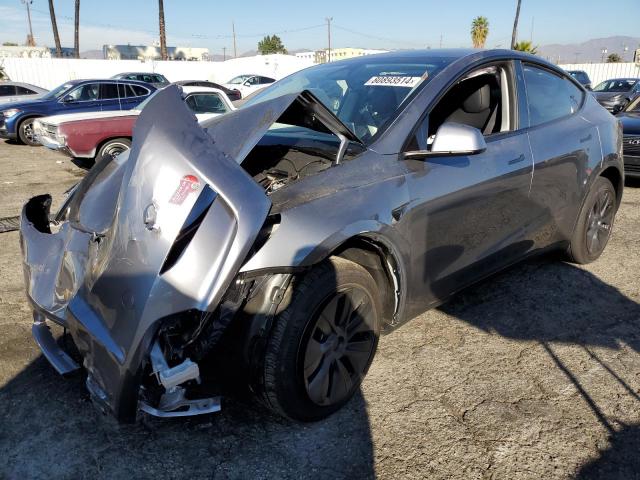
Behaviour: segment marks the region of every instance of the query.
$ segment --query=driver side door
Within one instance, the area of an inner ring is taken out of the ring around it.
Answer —
[[[476,75],[472,72],[455,81],[450,89],[427,115],[417,135],[436,130],[438,126],[433,124],[455,121],[484,130],[486,150],[478,154],[440,155],[435,154],[421,159],[403,159],[408,170],[407,181],[412,201],[403,219],[406,223],[406,234],[411,243],[411,265],[408,282],[408,315],[414,316],[439,303],[465,286],[513,262],[531,247],[525,228],[529,210],[529,196],[533,170],[533,160],[527,136],[518,131],[517,96],[514,66],[510,62],[492,66],[486,71],[491,73]],[[483,108],[488,100],[489,112],[479,119],[473,113]],[[476,98],[480,89],[480,103],[473,104]],[[483,84],[484,74],[489,89]],[[457,102],[451,106],[442,102]],[[489,99],[481,93],[489,93]],[[500,109],[494,115],[493,109]]]

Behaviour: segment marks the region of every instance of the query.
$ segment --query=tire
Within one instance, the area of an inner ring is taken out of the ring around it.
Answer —
[[[295,278],[284,298],[290,298],[290,303],[275,319],[274,326],[266,345],[263,372],[262,396],[265,404],[273,411],[285,417],[300,421],[315,421],[327,417],[342,407],[356,393],[374,357],[379,337],[382,308],[374,279],[362,266],[341,258],[332,257],[301,277]]]
[[[32,117],[24,120],[19,124],[18,129],[18,139],[20,143],[25,144],[31,146],[38,146],[41,144],[35,140],[33,129],[33,123],[36,119],[36,117]]]
[[[111,139],[104,143],[99,149],[96,155],[95,160],[96,162],[100,160],[107,155],[111,156],[115,156],[131,148],[131,140],[127,138],[114,138],[116,139]]]
[[[598,177],[587,196],[579,214],[575,230],[569,248],[568,253],[571,261],[580,264],[586,264],[594,261],[602,254],[611,234],[617,209],[617,198],[615,190],[611,182],[603,177]]]

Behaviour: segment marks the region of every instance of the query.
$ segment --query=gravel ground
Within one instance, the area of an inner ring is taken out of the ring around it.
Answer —
[[[381,340],[378,354],[360,393],[345,409],[324,422],[307,425],[293,424],[272,416],[246,398],[228,399],[221,413],[194,419],[169,421],[149,420],[137,425],[120,426],[96,411],[88,400],[80,377],[61,379],[41,356],[30,335],[31,314],[24,297],[17,231],[0,235],[0,478],[175,478],[180,477],[205,478],[511,478],[640,478],[640,295],[638,242],[640,234],[640,185],[627,185],[612,240],[601,260],[584,268],[547,258],[529,261],[472,288],[440,308],[422,315]],[[16,215],[24,199],[41,192],[61,193],[85,173],[67,159],[42,148],[23,147],[0,142],[2,217]]]

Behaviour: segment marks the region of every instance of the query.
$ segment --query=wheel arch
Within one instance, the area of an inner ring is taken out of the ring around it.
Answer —
[[[334,256],[349,260],[365,268],[372,276],[379,290],[383,308],[382,316],[384,324],[383,330],[398,324],[404,300],[403,292],[404,286],[402,264],[394,251],[393,245],[382,237],[371,233],[363,233],[349,238],[338,246],[325,257],[325,259]]]
[[[617,166],[610,165],[612,166],[605,167],[602,172],[598,175],[609,180],[613,185],[614,189],[616,193],[617,205],[619,206],[620,204],[624,187],[624,176]]]

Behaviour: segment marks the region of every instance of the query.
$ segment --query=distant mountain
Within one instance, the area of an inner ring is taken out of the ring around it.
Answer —
[[[632,62],[635,49],[640,48],[640,37],[617,36],[590,40],[576,44],[551,44],[538,47],[538,55],[555,63],[565,64],[568,63],[590,63],[601,62],[603,57],[602,49],[608,50],[604,55],[604,60],[610,53],[616,53],[622,57],[624,61]],[[629,50],[624,52],[625,45]]]

